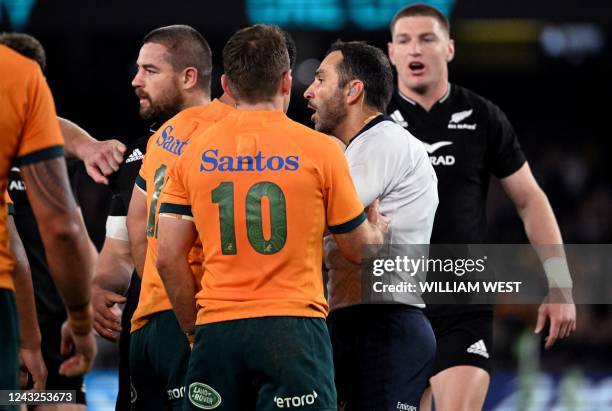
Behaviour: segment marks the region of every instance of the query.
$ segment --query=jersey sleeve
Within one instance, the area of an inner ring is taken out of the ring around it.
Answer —
[[[366,218],[364,211],[364,207],[358,196],[352,179],[349,170],[348,164],[340,148],[333,142],[329,141],[329,147],[325,150],[330,154],[325,158],[327,163],[324,166],[324,180],[327,224],[330,231],[335,234],[340,234],[350,232],[361,224]]]
[[[183,177],[183,172],[182,168],[184,162],[183,157],[179,159],[169,168],[167,180],[162,190],[160,198],[160,204],[159,214],[167,213],[168,214],[179,214],[189,217],[193,217],[188,191],[187,191]]]
[[[51,92],[45,79],[38,65],[27,85],[27,106],[25,114],[25,119],[17,152],[18,161],[21,165],[25,165],[54,158],[63,156],[63,138],[61,133]]]
[[[487,161],[492,174],[499,178],[507,177],[520,169],[526,160],[525,156],[522,150],[516,134],[512,126],[504,112],[495,105],[491,103],[489,108],[490,114],[490,120],[488,138]]]

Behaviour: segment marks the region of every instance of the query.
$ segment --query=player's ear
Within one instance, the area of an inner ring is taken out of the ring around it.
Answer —
[[[364,89],[364,83],[360,80],[352,80],[346,85],[347,89],[347,104],[353,104],[359,101],[363,95]]]
[[[229,84],[229,80],[225,74],[222,74],[221,79],[221,85],[224,92],[226,94],[230,97],[235,101],[236,99],[233,93]]]
[[[292,79],[291,70],[287,70],[283,75],[281,81],[281,91],[283,95],[287,95],[291,93],[292,85]]]
[[[198,78],[198,74],[199,74],[196,68],[194,67],[189,67],[183,70],[183,76],[182,80],[184,89],[190,89],[196,86],[197,86]]]
[[[389,60],[394,67],[395,65],[394,46],[392,42],[388,42],[387,44],[388,48],[388,52]]]
[[[452,61],[454,57],[455,51],[454,39],[449,39],[447,54],[447,58],[446,59],[447,63]]]

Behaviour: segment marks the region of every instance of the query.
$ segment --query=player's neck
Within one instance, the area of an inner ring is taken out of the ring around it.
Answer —
[[[207,106],[211,101],[210,96],[203,93],[196,93],[198,94],[193,94],[186,97],[181,109],[182,110],[192,107],[201,106]]]
[[[250,103],[242,101],[236,101],[236,107],[238,110],[249,111],[284,111],[284,101],[281,97],[277,96],[270,101],[259,102],[255,103]]]
[[[402,95],[415,102],[425,109],[426,111],[430,111],[434,104],[440,100],[448,93],[449,87],[449,83],[447,78],[443,78],[437,83],[428,88],[422,92],[411,89],[399,80],[398,85],[399,91]]]
[[[357,110],[349,110],[345,119],[335,130],[334,136],[340,139],[344,144],[348,144],[357,134],[363,127],[379,115],[382,113],[372,108],[364,108]]]

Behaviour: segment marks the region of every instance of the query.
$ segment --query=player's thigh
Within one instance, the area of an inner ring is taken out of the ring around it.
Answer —
[[[479,368],[490,374],[491,362],[490,354],[492,346],[492,330],[493,312],[475,312],[439,318],[432,318],[431,322],[437,341],[437,348],[432,375],[436,375],[441,372],[452,367],[465,365]]]
[[[18,356],[19,342],[18,317],[15,299],[13,292],[6,289],[0,289],[0,385],[0,389],[9,390],[15,390],[19,388],[19,369]],[[0,405],[0,410],[10,410],[14,409],[7,406]]]
[[[338,385],[349,388],[339,393],[339,402],[347,410],[396,410],[399,405],[406,409],[417,408],[430,376],[435,350],[435,339],[428,321],[420,310],[402,305],[364,305],[344,309],[344,317],[346,333],[352,332],[355,336],[355,348],[352,353],[352,358],[344,358],[344,364],[354,368],[354,372],[337,371],[339,376],[343,376],[344,381],[337,377]]]
[[[151,366],[161,384],[163,389],[172,408],[178,410],[182,408],[182,404],[185,392],[185,382],[188,364],[191,351],[187,338],[183,332],[173,311],[168,310],[158,313],[151,319],[152,331],[150,338],[151,341],[149,349]]]
[[[420,402],[420,406],[419,410],[422,411],[431,411],[432,409],[433,397],[432,393],[431,386],[428,386],[423,393]]]
[[[431,320],[437,337],[438,348],[434,365],[433,375],[430,381],[437,410],[477,410],[482,408],[489,385],[491,361],[490,354],[492,343],[492,322],[493,316],[491,312],[470,313]]]
[[[473,411],[482,409],[486,396],[490,380],[489,373],[479,367],[461,365],[452,367],[440,372],[430,379],[435,405],[437,411]]]
[[[130,374],[130,410],[135,411],[158,410],[164,410],[168,409],[167,395],[165,392],[152,367],[148,350],[151,342],[150,333],[152,328],[150,323],[130,334],[130,352],[129,356]]]
[[[246,376],[246,369],[243,361],[241,343],[236,325],[237,321],[228,321],[197,326],[196,337],[189,361],[186,379],[186,391],[183,405],[185,410],[215,409],[219,411],[228,410],[254,410],[254,393],[249,391],[250,385]]]
[[[325,320],[319,318],[297,317],[265,317],[249,320],[250,335],[255,337],[245,349],[245,357],[248,364],[249,372],[253,377],[257,391],[256,410],[261,411],[275,411],[281,408],[298,408],[302,410],[337,410],[337,405],[331,344]]]
[[[119,337],[118,390],[116,405],[116,410],[128,410],[130,406],[130,395],[131,391],[129,365],[130,335],[131,320],[138,303],[140,288],[140,280],[137,274],[133,273],[127,295],[127,300],[123,310],[121,321],[122,330]]]

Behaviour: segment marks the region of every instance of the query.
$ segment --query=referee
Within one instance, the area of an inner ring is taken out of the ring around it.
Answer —
[[[523,222],[527,236],[533,245],[561,245],[562,239],[556,220],[547,198],[534,179],[513,129],[504,113],[494,104],[473,92],[448,81],[448,64],[454,56],[454,44],[449,35],[449,22],[445,16],[430,6],[419,4],[400,9],[390,24],[392,39],[388,46],[390,59],[398,73],[398,87],[387,110],[393,119],[424,142],[439,179],[439,203],[431,239],[432,244],[477,244],[483,242],[486,227],[485,204],[491,174],[500,179],[503,188],[513,202]],[[489,305],[430,305],[426,311],[436,335],[438,349],[430,382],[437,410],[477,410],[482,408],[490,380],[490,351],[492,340],[493,307]],[[549,334],[546,340],[546,349],[558,339],[567,337],[575,328],[576,307],[572,304],[541,304],[535,332],[541,332],[548,318],[550,322]],[[551,301],[571,289],[571,281],[564,258],[540,256],[546,269],[555,264],[563,274],[560,278],[549,275]],[[429,389],[423,397],[422,409],[430,409],[431,395]]]

